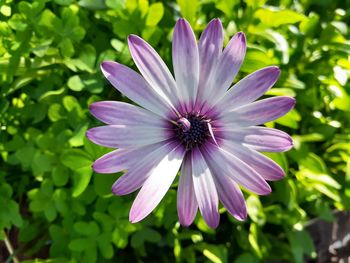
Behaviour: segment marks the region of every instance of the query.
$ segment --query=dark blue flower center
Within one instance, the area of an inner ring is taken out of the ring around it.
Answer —
[[[208,125],[208,121],[204,117],[196,115],[190,115],[185,118],[183,117],[178,120],[175,126],[176,136],[185,147],[189,150],[193,149],[194,147],[199,146],[205,142],[210,135]]]

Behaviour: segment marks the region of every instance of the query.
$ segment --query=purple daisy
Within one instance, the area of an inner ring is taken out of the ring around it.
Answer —
[[[292,97],[279,96],[255,101],[265,93],[277,80],[280,74],[278,67],[273,66],[264,68],[249,75],[230,87],[241,66],[246,50],[246,36],[240,32],[235,35],[223,50],[223,28],[219,19],[212,20],[202,34],[197,45],[196,37],[188,22],[184,19],[179,19],[176,24],[173,36],[172,55],[175,79],[155,50],[139,36],[129,35],[128,42],[131,55],[141,75],[129,68],[115,62],[103,62],[101,66],[102,72],[113,86],[140,106],[114,101],[105,101],[93,103],[90,108],[91,114],[108,125],[94,128],[87,131],[87,137],[96,144],[117,149],[103,156],[94,162],[93,169],[99,173],[114,173],[127,170],[112,186],[112,192],[117,195],[126,195],[141,188],[131,207],[129,218],[133,223],[144,219],[160,202],[172,184],[179,170],[181,170],[177,195],[177,207],[180,224],[187,226],[192,223],[199,209],[208,226],[214,228],[218,226],[219,218],[218,206],[220,201],[230,214],[240,221],[246,219],[247,213],[244,197],[239,185],[256,194],[265,195],[270,193],[271,189],[266,181],[280,180],[284,175],[284,171],[274,162],[259,152],[280,152],[289,150],[292,146],[292,140],[289,135],[276,129],[258,126],[283,116],[293,108],[295,101]]]

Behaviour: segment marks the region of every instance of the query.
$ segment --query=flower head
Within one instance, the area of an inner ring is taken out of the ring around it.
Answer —
[[[217,227],[219,220],[218,206],[219,202],[238,220],[244,220],[247,215],[245,201],[239,185],[259,195],[269,194],[272,190],[265,180],[278,180],[284,176],[284,171],[274,162],[259,152],[279,152],[289,150],[292,146],[292,141],[289,135],[279,130],[258,126],[283,116],[292,109],[295,103],[294,98],[279,96],[256,101],[278,80],[280,70],[274,66],[264,68],[249,75],[230,87],[243,61],[246,49],[246,39],[243,33],[236,33],[223,50],[223,28],[219,19],[212,20],[202,34],[198,42],[188,22],[179,18],[174,30],[172,52],[174,77],[156,51],[140,37],[133,35],[129,36],[128,43],[132,57],[141,75],[129,68],[115,62],[103,62],[100,69],[113,86],[140,106],[114,101],[105,101],[93,103],[90,108],[92,114],[107,125],[90,129],[87,133],[87,137],[96,144],[117,149],[96,160],[92,168],[98,173],[112,173],[127,170],[112,186],[112,192],[117,195],[126,195],[141,188],[130,210],[130,222],[137,222],[143,219],[157,206],[172,184],[179,170],[181,169],[177,197],[177,205],[179,220],[182,225],[190,225],[196,216],[198,208],[209,227]]]

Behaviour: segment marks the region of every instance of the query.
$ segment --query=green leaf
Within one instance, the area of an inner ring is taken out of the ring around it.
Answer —
[[[194,24],[195,18],[195,17],[199,3],[198,0],[189,1],[187,0],[176,0],[177,4],[179,5],[182,16],[183,17],[187,19],[191,24]]]
[[[35,148],[30,146],[29,146],[22,148],[17,151],[16,152],[16,157],[19,159],[23,166],[30,166],[34,157],[35,153]]]
[[[103,87],[102,82],[100,78],[96,78],[96,76],[82,75],[76,75],[71,77],[70,77],[67,84],[70,89],[74,91],[78,91],[87,90],[91,92],[92,93],[99,93],[102,91]]]
[[[2,5],[0,8],[0,13],[5,16],[10,17],[11,15],[11,6],[6,5]]]
[[[253,48],[248,48],[243,64],[241,68],[241,71],[245,72],[250,73],[257,70],[267,66],[271,66],[272,65],[277,64],[275,59],[268,56],[267,53],[259,49]]]
[[[275,122],[281,125],[295,129],[297,129],[299,126],[298,122],[301,120],[301,117],[299,113],[294,109],[292,110],[282,117],[276,120]]]
[[[235,14],[232,11],[234,8],[239,2],[238,0],[218,0],[220,1],[216,1],[215,5],[217,9],[222,10],[220,11],[224,12],[227,17],[231,17]]]
[[[49,119],[53,122],[55,122],[65,117],[65,113],[64,109],[61,104],[55,103],[51,105],[50,106],[48,110],[48,115]]]
[[[267,1],[268,0],[246,0],[247,5],[251,7],[256,8],[264,5]]]
[[[71,96],[65,96],[63,99],[63,104],[65,108],[68,112],[70,112],[74,109],[76,108],[80,108],[80,105],[78,101],[75,97]]]
[[[259,261],[260,260],[253,255],[248,253],[244,253],[239,256],[238,257],[234,262],[235,263],[258,263]]]
[[[114,174],[96,174],[94,177],[94,187],[95,191],[98,195],[103,196],[110,195],[111,193],[111,187],[116,180],[118,176]]]
[[[86,45],[85,45],[79,55],[79,59],[85,66],[91,70],[91,71],[95,69],[96,57],[96,51],[94,46],[88,44]]]
[[[81,126],[77,128],[73,135],[69,140],[69,144],[74,147],[82,146],[84,144],[84,140],[85,134],[87,130],[88,126],[88,124],[84,124],[86,125],[81,125]]]
[[[128,233],[122,228],[115,228],[112,234],[112,241],[115,245],[117,248],[121,248],[121,249],[125,248],[128,244]]]
[[[78,239],[73,239],[68,245],[70,250],[80,252],[85,250],[90,249],[94,247],[94,243],[93,240],[86,238],[76,238]]]
[[[294,258],[294,260],[298,263],[303,263],[304,261],[304,255],[311,255],[311,253],[315,251],[315,248],[312,240],[308,233],[305,231],[291,231],[288,233],[288,237],[290,244],[291,242],[291,248]]]
[[[131,246],[135,248],[137,248],[143,246],[144,242],[148,241],[151,242],[156,243],[160,241],[161,239],[161,235],[156,231],[152,229],[148,228],[142,228],[142,229],[134,234],[131,239]]]
[[[202,251],[203,255],[208,258],[211,262],[218,263],[226,263],[227,261],[227,249],[225,246],[221,245],[216,245],[202,244],[199,246]]]
[[[92,174],[92,170],[91,166],[92,162],[89,155],[83,151],[78,149],[74,149],[66,151],[62,154],[61,158],[61,162],[66,166],[74,171],[75,173],[73,177],[74,186],[73,189],[73,197],[76,197],[83,193],[87,187],[90,181]]]
[[[146,19],[146,25],[149,26],[155,26],[159,23],[163,16],[164,12],[164,8],[162,3],[155,3],[151,5],[149,7]]]
[[[48,205],[47,205],[44,211],[44,213],[48,221],[51,222],[56,218],[57,214],[56,208],[55,207],[53,203],[52,202]]]
[[[308,169],[316,173],[327,173],[327,168],[325,164],[321,158],[315,154],[313,153],[309,153],[306,158],[302,158],[299,162],[299,164],[300,166]]]
[[[60,5],[70,5],[72,2],[72,0],[54,0],[54,2]]]
[[[14,14],[8,21],[9,26],[13,29],[19,31],[24,31],[26,30],[28,25],[26,23],[22,16],[19,14]]]
[[[0,185],[0,197],[8,199],[11,197],[13,192],[12,189],[10,185],[6,183],[4,183]]]
[[[64,167],[60,165],[55,167],[52,170],[52,178],[55,185],[60,187],[65,185],[66,184],[67,184],[69,178],[69,174],[68,170]]]
[[[306,19],[307,18],[303,15],[290,10],[273,11],[268,9],[260,9],[255,12],[254,16],[260,19],[264,26],[269,27],[276,27],[287,24],[293,24],[299,22],[300,22]]]
[[[261,259],[263,256],[263,254],[261,248],[261,244],[259,244],[258,235],[258,229],[256,224],[252,224],[250,227],[250,232],[248,238],[250,244],[253,250],[257,256],[258,257]]]
[[[313,13],[310,13],[309,17],[301,22],[299,26],[301,32],[308,36],[312,36],[315,34],[316,34],[317,27],[319,26],[319,16],[316,14],[312,12]]]
[[[124,8],[125,8],[125,0],[106,0],[105,4],[109,7],[114,9],[116,10],[120,10]]]
[[[76,222],[74,225],[74,230],[78,233],[82,235],[94,237],[98,236],[98,235],[100,232],[98,225],[94,222],[93,221],[88,223],[80,221],[81,222]]]
[[[110,259],[112,258],[114,253],[112,244],[111,243],[111,237],[109,233],[105,233],[99,236],[97,241],[98,247],[101,252],[102,256],[106,259]]]
[[[246,201],[247,205],[247,209],[249,217],[256,223],[259,225],[264,225],[266,220],[266,217],[264,213],[262,205],[258,197],[254,195],[250,195]]]
[[[69,38],[65,38],[60,42],[59,46],[62,56],[67,57],[72,57],[74,54],[75,50],[72,42]]]

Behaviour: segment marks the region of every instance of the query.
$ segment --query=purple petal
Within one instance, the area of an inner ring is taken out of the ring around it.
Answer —
[[[248,104],[254,101],[260,97],[269,89],[273,86],[278,79],[280,72],[280,68],[273,66],[258,70],[244,78],[232,87],[225,95],[217,104],[217,110],[220,111],[225,110],[229,111],[246,104]]]
[[[277,129],[255,126],[252,127],[249,127],[240,129],[234,128],[224,128],[218,129],[221,138],[238,143],[238,144],[242,144],[258,151],[267,152],[282,152],[290,150],[293,146],[293,142],[291,137],[286,133]],[[235,127],[234,125],[231,126]]]
[[[112,192],[117,195],[123,195],[128,194],[135,191],[141,187],[147,179],[153,172],[154,169],[159,165],[163,158],[167,156],[173,149],[178,147],[177,143],[171,141],[169,142],[164,142],[148,146],[142,147],[145,149],[141,151],[141,149],[133,151],[134,156],[130,155],[128,156],[130,159],[126,161],[128,171],[115,182],[112,187]],[[150,151],[145,152],[146,148]],[[143,151],[144,155],[140,156]]]
[[[202,103],[208,99],[211,90],[216,87],[215,83],[210,82],[213,78],[218,59],[222,52],[224,35],[222,25],[220,19],[213,19],[208,25],[201,35],[198,46],[199,54],[200,75],[199,82],[197,103],[198,103],[200,107]]]
[[[170,104],[173,106],[179,105],[177,92],[178,92],[175,81],[168,68],[164,62],[154,49],[145,41],[141,38],[135,35],[130,35],[128,38],[128,42],[131,55],[136,65],[143,76],[146,80],[157,93],[160,96]]]
[[[111,125],[103,126],[92,128],[85,133],[89,140],[90,140],[96,144],[107,147],[112,148],[122,148],[131,147],[142,146],[158,142],[168,140],[172,135],[172,131],[158,127],[152,127],[135,124],[136,125]]]
[[[127,103],[116,101],[101,101],[90,104],[90,111],[94,117],[107,124],[124,125],[142,124],[148,126],[156,126],[161,127],[165,125],[165,121],[153,113],[136,106]]]
[[[118,149],[104,155],[95,161],[93,165],[93,170],[98,173],[115,173],[130,168],[141,159],[146,156],[147,156],[162,146],[164,142],[148,145],[142,147],[136,148]]]
[[[171,151],[168,155],[164,157],[158,165],[153,169],[151,174],[145,182],[132,205],[129,216],[129,220],[133,223],[138,222],[143,219],[157,206],[164,196],[168,190],[172,183],[179,169],[185,154],[185,150],[181,145]]]
[[[231,85],[239,70],[243,61],[245,55],[246,49],[246,39],[244,33],[239,32],[231,39],[225,48],[217,64],[216,69],[215,76],[213,76],[213,84],[216,87],[210,92],[209,97],[213,102],[222,97]],[[204,112],[206,109],[204,107]]]
[[[186,110],[191,111],[196,99],[198,86],[199,76],[199,60],[198,49],[195,36],[191,27],[188,22],[184,19],[179,19],[175,26],[173,37],[172,55],[174,71],[177,87],[181,95],[185,105],[190,105],[192,106]]]
[[[279,96],[257,101],[252,103],[238,108],[232,111],[225,113],[221,120],[227,123],[232,124],[236,124],[240,126],[249,126],[260,125],[274,120],[284,115],[290,111],[294,107],[295,103],[295,99],[290,97]]]
[[[192,152],[192,159],[193,181],[194,189],[200,212],[205,220],[209,227],[214,228],[218,226],[220,218],[218,211],[218,195],[212,175],[199,149],[193,149]]]
[[[177,208],[180,224],[184,226],[188,226],[192,223],[195,218],[198,208],[198,206],[194,190],[192,175],[192,168],[191,159],[190,155],[186,156],[182,165],[178,189],[177,194]]]
[[[131,69],[125,66],[115,62],[108,61],[101,64],[101,69],[105,77],[109,80],[111,84],[123,94],[141,106],[161,116],[168,117],[169,113],[174,111],[174,109],[170,103],[159,95],[144,79],[143,77]]]
[[[237,183],[241,185],[250,191],[260,195],[265,195],[271,193],[271,188],[263,178],[252,168],[232,154],[213,144],[207,143],[203,148],[205,152],[205,157],[207,162],[211,169],[218,171],[222,171],[222,176],[228,176]],[[226,171],[230,171],[229,173]]]
[[[247,211],[245,201],[242,192],[237,184],[230,177],[221,175],[224,172],[229,172],[226,171],[211,169],[213,174],[219,197],[219,198],[224,206],[232,216],[234,216],[237,220],[244,221],[247,216]]]
[[[258,174],[262,176],[265,180],[274,181],[282,179],[285,175],[283,169],[275,162],[264,155],[256,151],[240,145],[230,141],[222,140],[222,148],[231,153],[238,158],[254,169]]]

